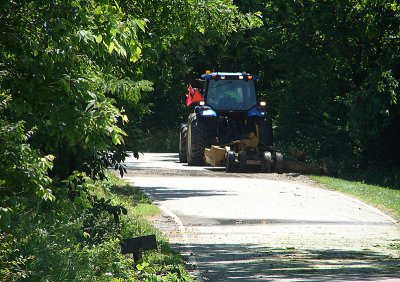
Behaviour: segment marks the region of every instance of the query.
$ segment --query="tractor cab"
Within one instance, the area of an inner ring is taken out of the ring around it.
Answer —
[[[202,76],[205,80],[205,92],[204,90],[205,98],[205,104],[215,111],[246,111],[255,106],[256,106],[257,102],[255,87],[253,76],[246,73],[210,73]]]

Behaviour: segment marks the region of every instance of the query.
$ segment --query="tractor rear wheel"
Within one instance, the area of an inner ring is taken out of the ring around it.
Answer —
[[[179,161],[182,163],[186,163],[187,161],[187,144],[186,146],[187,140],[187,124],[182,124],[181,126],[180,133],[179,152]]]
[[[199,166],[204,164],[204,150],[206,146],[207,134],[207,130],[205,121],[194,113],[189,116],[187,128],[187,151],[186,149],[187,157],[187,161],[189,166]]]
[[[270,117],[266,117],[258,120],[259,139],[260,145],[259,144],[260,148],[261,151],[265,151],[273,147],[273,138],[272,121]]]

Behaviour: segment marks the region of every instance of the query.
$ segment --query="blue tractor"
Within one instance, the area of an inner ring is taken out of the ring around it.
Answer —
[[[206,163],[213,166],[225,166],[226,172],[246,171],[249,166],[259,166],[263,172],[282,171],[282,155],[274,150],[272,124],[271,117],[266,109],[266,103],[257,100],[256,89],[257,76],[244,72],[237,73],[223,72],[207,72],[199,80],[202,86],[198,89],[189,86],[186,103],[188,107],[194,105],[194,111],[189,115],[187,123],[181,125],[180,135],[179,158],[180,162],[187,162],[189,166],[200,166]]]

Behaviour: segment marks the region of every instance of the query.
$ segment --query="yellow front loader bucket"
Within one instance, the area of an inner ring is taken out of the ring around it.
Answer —
[[[219,166],[223,166],[225,161],[225,155],[228,148],[229,151],[229,148],[212,145],[211,148],[206,148],[204,152],[205,160],[205,162],[212,166],[216,167]]]

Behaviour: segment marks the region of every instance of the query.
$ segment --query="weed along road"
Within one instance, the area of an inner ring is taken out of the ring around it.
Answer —
[[[142,188],[162,210],[163,216],[155,221],[170,239],[172,245],[187,259],[189,268],[197,275],[199,281],[337,281],[400,281],[399,250],[391,247],[400,242],[400,227],[393,219],[376,209],[350,197],[318,187],[304,176],[252,173],[237,173],[227,174],[223,170],[200,167],[189,167],[179,163],[177,154],[143,154],[139,159],[129,158],[127,162],[128,170],[127,178],[134,186]]]

